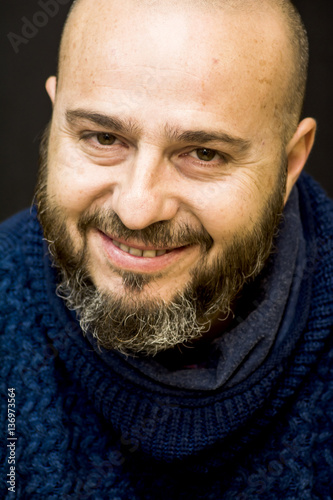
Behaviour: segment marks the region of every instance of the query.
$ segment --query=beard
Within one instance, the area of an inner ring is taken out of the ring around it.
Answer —
[[[97,341],[99,346],[109,350],[114,349],[126,355],[142,355],[151,356],[178,345],[186,345],[201,337],[209,330],[212,316],[228,317],[233,303],[246,283],[254,280],[262,270],[271,252],[283,211],[286,180],[286,158],[281,163],[279,180],[261,213],[260,218],[251,230],[234,235],[233,240],[209,263],[209,253],[214,241],[204,228],[196,230],[185,224],[177,224],[173,221],[156,222],[141,230],[132,230],[126,227],[114,211],[101,209],[82,213],[76,225],[82,239],[81,250],[76,251],[66,221],[66,213],[62,208],[52,204],[47,195],[47,165],[49,126],[45,130],[40,147],[40,165],[35,196],[40,220],[53,262],[58,270],[57,294],[64,300],[68,308],[75,311],[83,333],[89,332]],[[200,258],[190,274],[190,279],[182,290],[176,290],[171,300],[167,302],[161,298],[149,297],[149,284],[158,279],[159,275],[151,275],[111,268],[121,278],[124,292],[122,296],[98,288],[89,271],[90,264],[87,248],[87,235],[90,228],[95,228],[122,240],[133,239],[154,247],[178,247],[195,244],[200,246]],[[143,290],[148,291],[143,298]]]

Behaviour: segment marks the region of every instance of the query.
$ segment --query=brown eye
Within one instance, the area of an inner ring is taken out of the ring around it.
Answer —
[[[200,148],[202,149],[197,149],[196,152],[199,159],[203,161],[209,161],[213,160],[216,155],[216,152],[213,150],[205,148]]]
[[[113,145],[116,139],[113,135],[106,133],[98,133],[96,136],[98,143],[104,146],[108,146]]]

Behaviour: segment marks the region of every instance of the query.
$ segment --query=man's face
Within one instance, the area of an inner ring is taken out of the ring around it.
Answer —
[[[133,307],[150,309],[152,303],[168,305],[194,282],[200,288],[200,272],[205,287],[216,278],[216,272],[239,274],[233,285],[244,283],[244,273],[258,273],[269,248],[283,203],[284,187],[281,135],[276,117],[281,100],[275,84],[279,78],[278,63],[269,50],[282,35],[277,22],[220,12],[219,19],[208,13],[182,10],[177,11],[143,12],[138,7],[127,16],[127,2],[110,7],[108,2],[89,3],[76,15],[78,28],[74,28],[66,57],[62,65],[49,142],[47,187],[42,209],[46,210],[42,219],[48,239],[56,240],[57,253],[65,259],[65,268],[84,266],[84,272],[102,295],[117,298],[132,313]],[[230,277],[225,280],[217,278],[220,296]],[[236,291],[228,290],[228,301],[233,301]],[[53,81],[48,89],[52,97]]]

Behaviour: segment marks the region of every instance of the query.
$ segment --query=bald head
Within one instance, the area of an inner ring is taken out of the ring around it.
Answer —
[[[275,94],[280,96],[274,106],[274,114],[281,127],[281,133],[285,144],[291,138],[297,127],[302,110],[306,86],[308,62],[308,44],[307,35],[299,13],[289,0],[176,0],[143,0],[139,2],[132,0],[125,0],[127,5],[124,10],[127,14],[121,18],[115,4],[111,1],[95,0],[75,0],[72,6],[62,36],[59,54],[58,77],[58,85],[61,84],[62,71],[78,44],[87,46],[96,43],[93,36],[89,36],[89,29],[94,22],[99,24],[99,29],[102,34],[112,27],[114,21],[113,12],[117,10],[117,28],[121,22],[120,30],[126,30],[128,26],[127,22],[134,12],[153,17],[164,12],[176,13],[184,9],[191,24],[191,17],[199,17],[201,12],[207,12],[222,19],[224,13],[234,22],[239,18],[248,20],[248,25],[245,29],[255,42],[260,38],[266,52],[271,52],[271,60],[266,60],[267,64],[278,66],[278,72],[271,76],[275,79]],[[274,18],[280,28],[275,40],[268,36],[264,29],[260,34],[260,20],[263,25]],[[198,32],[197,45],[201,36],[206,37],[210,35],[203,27],[202,33]],[[249,58],[248,51],[249,45],[245,42],[245,56]],[[261,57],[254,50],[253,57]],[[240,25],[239,36],[242,37]],[[174,50],[182,50],[176,46]]]

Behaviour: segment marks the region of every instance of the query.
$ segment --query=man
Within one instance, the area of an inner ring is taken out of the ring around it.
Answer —
[[[306,35],[297,12],[287,0],[141,1],[79,0],[71,11],[61,41],[58,76],[49,78],[45,86],[53,104],[53,117],[41,143],[41,163],[34,208],[2,224],[2,392],[16,401],[15,426],[5,460],[9,483],[1,485],[6,496],[15,491],[19,498],[81,498],[144,499],[196,498],[226,499],[243,498],[332,498],[332,383],[332,203],[313,180],[301,173],[313,145],[316,123],[311,117],[299,121],[305,86],[308,53]]]

